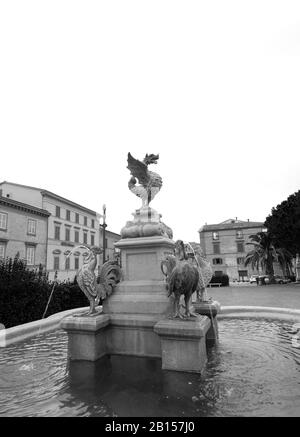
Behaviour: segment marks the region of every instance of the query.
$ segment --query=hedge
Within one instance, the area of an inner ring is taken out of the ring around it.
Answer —
[[[0,261],[0,323],[7,328],[36,320],[41,319],[45,311],[51,292],[54,286],[53,294],[47,310],[46,317],[58,312],[88,305],[88,300],[79,287],[76,282],[53,282],[49,281],[46,273],[41,267],[36,271],[28,269],[25,262],[17,256],[13,259],[9,258]]]

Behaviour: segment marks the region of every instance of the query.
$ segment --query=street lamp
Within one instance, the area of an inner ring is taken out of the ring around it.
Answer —
[[[104,204],[102,208],[103,210],[103,221],[102,226],[100,223],[100,227],[102,227],[103,239],[103,264],[105,263],[106,259],[105,242],[106,238],[105,237],[105,230],[107,226],[106,221],[106,205]]]

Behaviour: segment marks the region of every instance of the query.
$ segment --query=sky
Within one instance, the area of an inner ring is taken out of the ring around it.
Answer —
[[[105,203],[108,229],[118,233],[142,202],[128,190],[129,171],[126,167],[128,152],[141,161],[147,153],[159,154],[158,164],[148,167],[162,176],[164,186],[150,205],[162,215],[162,220],[173,229],[175,239],[199,241],[198,230],[202,225],[216,223],[235,217],[241,220],[264,221],[273,208],[300,188],[300,2],[287,0],[196,0],[107,1],[27,0],[0,1],[0,179],[46,189],[101,213]]]

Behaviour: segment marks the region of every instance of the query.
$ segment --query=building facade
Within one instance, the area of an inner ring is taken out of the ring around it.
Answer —
[[[46,190],[3,181],[0,185],[0,195],[8,200],[20,202],[24,202],[36,209],[41,209],[49,213],[47,230],[47,234],[46,268],[49,273],[49,279],[52,280],[57,272],[57,278],[60,280],[73,280],[78,269],[82,266],[83,260],[83,254],[86,250],[86,247],[95,246],[100,246],[99,220],[101,215],[94,211]],[[98,262],[102,262],[99,255]]]
[[[105,259],[108,260],[116,260],[120,259],[119,254],[120,256],[120,250],[116,248],[115,248],[114,244],[121,239],[121,235],[113,232],[106,229],[105,232]],[[104,228],[100,227],[100,247],[103,247],[103,229]],[[103,256],[102,259],[103,261]]]
[[[47,264],[47,247],[48,219],[51,214],[47,211],[6,197],[0,196],[0,259],[7,258],[14,258],[18,253],[20,258],[26,260],[27,266],[33,269],[37,268],[41,265],[45,268]]]
[[[263,273],[252,269],[250,265],[245,268],[245,260],[247,253],[253,249],[253,245],[248,245],[251,241],[248,237],[264,230],[264,226],[263,222],[257,222],[245,221],[234,219],[230,219],[218,224],[207,224],[201,227],[199,231],[200,240],[200,244],[204,254],[211,263],[215,275],[228,274],[230,281],[247,281],[252,274],[256,274]]]

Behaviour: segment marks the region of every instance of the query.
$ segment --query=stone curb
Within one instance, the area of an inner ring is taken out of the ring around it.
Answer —
[[[0,347],[4,347],[35,336],[40,334],[49,332],[55,330],[59,328],[60,322],[63,318],[75,313],[79,313],[85,311],[87,311],[88,307],[82,307],[57,313],[44,319],[37,320],[35,321],[5,329],[0,330]]]

